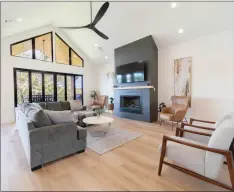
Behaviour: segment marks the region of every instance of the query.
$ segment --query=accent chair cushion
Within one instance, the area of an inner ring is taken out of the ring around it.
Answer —
[[[208,144],[210,137],[210,136],[201,135],[185,132],[184,131],[183,136],[184,138],[188,139],[202,143],[206,145],[208,145]],[[212,134],[213,131],[209,130],[196,128],[188,126],[184,126],[185,131],[186,130],[197,131],[199,132]]]
[[[77,121],[73,116],[72,112],[70,111],[57,111],[45,110],[45,112],[54,124],[72,123],[72,122],[76,123]]]
[[[61,102],[47,102],[46,105],[46,109],[49,110],[58,111],[62,111],[63,109],[62,110],[62,106]]]
[[[164,120],[171,121],[174,119],[174,114],[169,113],[165,113],[161,112],[160,115],[160,120]]]
[[[68,101],[59,101],[61,102],[62,110],[70,110],[70,102]]]
[[[71,111],[79,111],[83,109],[83,107],[81,101],[77,100],[72,100],[71,99],[70,104]]]
[[[33,108],[33,107],[28,111],[27,115],[28,119],[32,121],[36,128],[41,127],[53,125],[52,121],[50,119],[45,112],[41,109]]]
[[[171,160],[177,165],[187,169],[195,172],[199,174],[204,175],[205,164],[205,160],[204,162],[206,152],[203,150],[184,145],[177,143],[169,141],[167,143],[166,152],[165,156],[170,160]],[[171,136],[172,138],[195,144],[203,145],[201,143],[184,138],[173,136]],[[162,147],[160,144],[159,148],[160,152]]]
[[[95,104],[97,105],[93,105],[90,107],[94,110],[97,109],[101,109],[103,107],[100,105]]]

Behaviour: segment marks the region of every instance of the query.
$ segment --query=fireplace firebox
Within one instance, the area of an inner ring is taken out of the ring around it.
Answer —
[[[141,97],[139,96],[121,95],[120,98],[120,111],[124,112],[135,113],[141,113]]]

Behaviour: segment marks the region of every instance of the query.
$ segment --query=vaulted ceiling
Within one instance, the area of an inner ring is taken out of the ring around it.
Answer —
[[[110,6],[107,12],[97,25],[98,29],[106,34],[111,39],[105,40],[96,35],[93,31],[87,29],[77,30],[64,30],[75,44],[86,53],[88,57],[96,63],[114,62],[114,49],[118,47],[149,35],[152,35],[159,49],[165,47],[178,43],[197,38],[198,37],[234,28],[234,2],[228,2],[224,3],[218,2],[183,2],[177,3],[177,8],[171,9],[171,3],[167,2],[110,2]],[[48,24],[52,24],[55,26],[81,26],[90,23],[90,6],[89,2],[2,2],[1,11],[1,17],[2,37],[3,37]],[[93,18],[103,3],[104,2],[93,2]],[[22,22],[5,23],[4,21],[19,18],[23,18]],[[101,51],[95,47],[95,43],[102,47],[103,51]],[[179,28],[185,29],[183,34],[178,33]],[[103,58],[108,55],[108,60]]]

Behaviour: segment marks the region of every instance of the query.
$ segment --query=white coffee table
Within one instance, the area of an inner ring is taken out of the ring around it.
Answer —
[[[91,136],[96,137],[105,136],[105,135],[108,131],[111,126],[111,122],[112,123],[114,119],[109,117],[103,116],[95,116],[91,117],[88,117],[83,119],[83,122],[87,124],[90,124],[95,125],[97,126],[92,126],[87,128],[91,135]],[[105,126],[106,123],[109,126]],[[101,125],[103,126],[100,126]]]

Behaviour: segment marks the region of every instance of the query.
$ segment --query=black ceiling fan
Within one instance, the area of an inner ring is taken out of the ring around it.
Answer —
[[[91,20],[90,24],[84,26],[80,26],[66,27],[60,27],[58,28],[69,29],[78,29],[87,28],[92,30],[96,33],[101,37],[107,40],[109,39],[109,38],[95,27],[95,26],[104,15],[106,12],[109,6],[109,2],[105,2],[99,10],[96,16],[92,22],[92,2],[90,2],[90,6]]]

